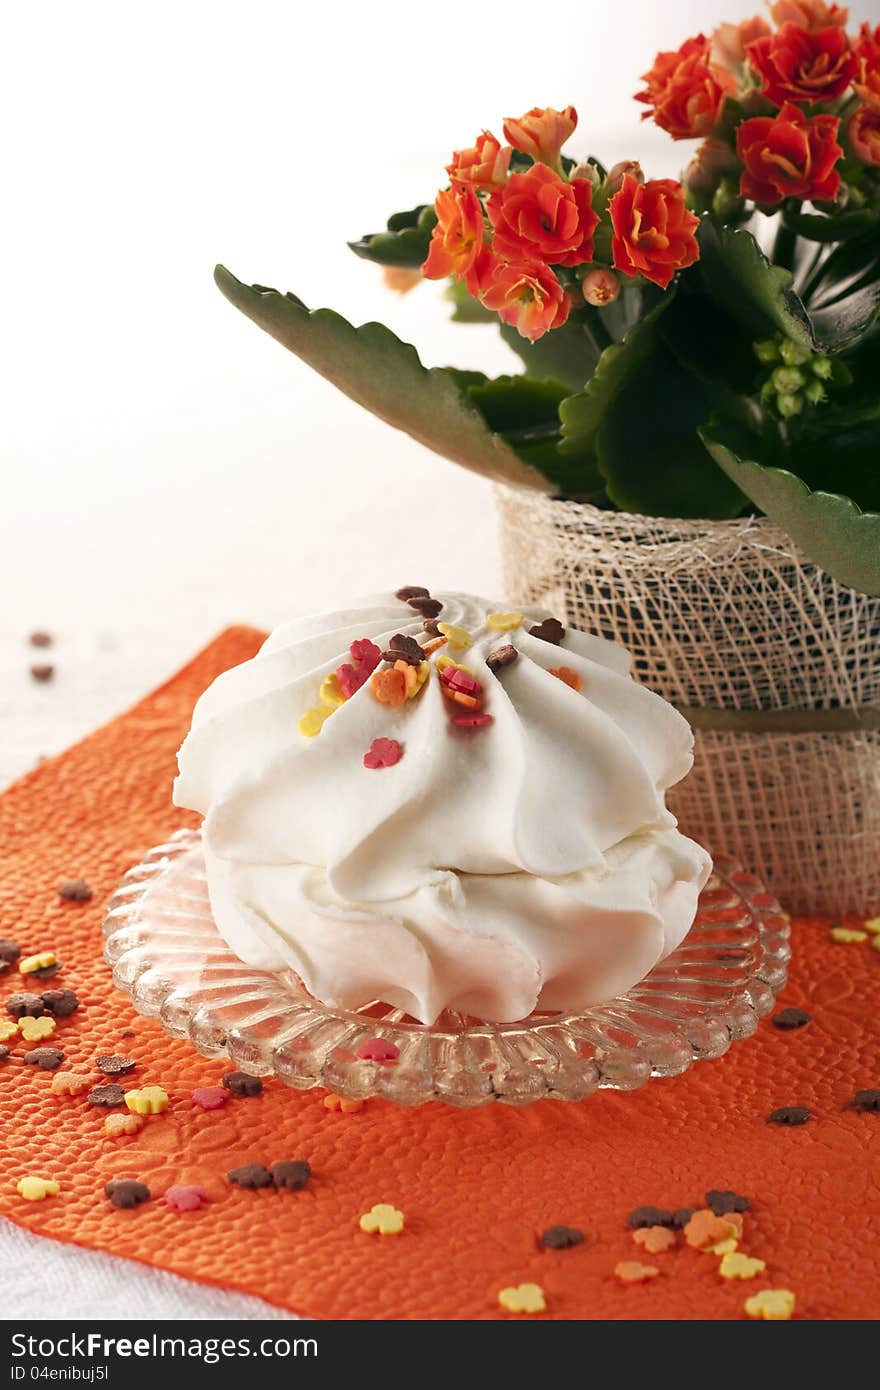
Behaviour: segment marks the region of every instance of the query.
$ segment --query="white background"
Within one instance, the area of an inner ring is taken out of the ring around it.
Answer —
[[[386,293],[378,269],[353,257],[344,242],[380,228],[389,212],[433,199],[451,150],[533,105],[577,105],[581,125],[569,149],[613,161],[636,153],[651,175],[677,173],[690,154],[641,119],[631,95],[658,48],[676,46],[693,31],[754,13],[758,0],[555,0],[463,5],[459,0],[388,0],[226,3],[27,0],[5,9],[0,42],[0,128],[3,132],[2,294],[0,301],[0,784],[133,702],[232,620],[262,625],[377,588],[415,582],[493,593],[498,553],[490,487],[369,417],[237,314],[212,286],[212,265],[219,259],[243,279],[295,290],[309,305],[333,305],[354,322],[380,318],[419,347],[425,362],[509,370],[514,362],[491,328],[450,326],[437,286],[424,285],[403,301]],[[111,1259],[41,1242],[0,1231],[0,1292],[4,1316],[33,1315],[41,1297],[23,1271],[38,1269],[41,1291],[53,1291],[49,1315],[246,1316],[247,1304],[131,1267],[121,1286]],[[40,687],[30,679],[27,633],[37,626],[55,632],[56,681]],[[854,15],[879,19],[877,0],[863,0]]]

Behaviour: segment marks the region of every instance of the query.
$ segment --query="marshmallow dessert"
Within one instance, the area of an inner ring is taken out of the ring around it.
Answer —
[[[629,653],[612,643],[570,628],[540,609],[511,612],[475,597],[411,587],[361,600],[343,611],[295,620],[276,629],[253,659],[221,675],[199,699],[180,755],[174,802],[204,815],[203,840],[211,907],[219,931],[241,960],[258,969],[294,972],[313,996],[329,1006],[356,1009],[378,999],[429,1025],[447,1008],[493,1023],[520,1020],[536,1009],[575,1012],[627,992],[683,941],[712,866],[707,851],[679,833],[664,796],[692,767],[691,728],[672,706],[631,679]]]

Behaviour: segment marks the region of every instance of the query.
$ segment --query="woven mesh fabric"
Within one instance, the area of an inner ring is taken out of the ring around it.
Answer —
[[[847,588],[793,550],[784,532],[762,517],[720,522],[672,520],[619,513],[498,487],[505,601],[542,603],[580,627],[624,644],[633,652],[635,676],[678,705],[714,709],[753,710],[849,710],[880,705],[880,600]],[[736,732],[697,728],[694,771],[668,798],[685,831],[712,848],[729,850],[768,883],[791,911],[880,911],[880,732]]]

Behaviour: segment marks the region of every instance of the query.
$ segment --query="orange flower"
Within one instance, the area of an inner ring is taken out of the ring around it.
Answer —
[[[695,233],[700,219],[687,210],[682,185],[673,179],[659,179],[640,184],[630,176],[626,176],[620,189],[610,201],[609,208],[613,230],[612,249],[614,265],[627,276],[641,275],[665,290],[676,272],[694,263],[700,255]]]
[[[872,33],[868,24],[864,22],[854,48],[857,64],[857,71],[854,86],[859,97],[867,105],[880,110],[880,24]]]
[[[489,131],[483,131],[476,139],[472,148],[454,152],[451,163],[446,167],[452,183],[469,184],[476,189],[492,190],[506,180],[512,151],[509,147],[503,147]]]
[[[560,327],[568,317],[570,302],[555,274],[546,265],[538,263],[506,264],[495,260],[482,295],[482,301],[485,307],[498,313],[502,321],[516,328],[521,335],[533,342],[550,330]]]
[[[851,117],[847,129],[847,135],[854,153],[867,164],[875,166],[880,165],[880,108],[864,106],[858,108]]]
[[[744,166],[740,182],[740,195],[762,205],[771,206],[789,197],[804,199],[832,200],[838,191],[840,176],[835,166],[843,151],[836,140],[840,123],[837,117],[827,114],[808,117],[800,107],[787,102],[775,117],[756,117],[741,123],[737,130],[737,151]]]
[[[675,139],[694,138],[709,135],[719,121],[725,97],[724,87],[710,67],[709,40],[702,34],[687,40],[678,50],[659,53],[651,70],[642,76],[647,87],[635,97],[653,109],[643,113],[643,120],[653,116],[654,121]]]
[[[467,275],[473,266],[483,245],[484,225],[482,206],[473,188],[465,185],[454,185],[449,189],[439,191],[435,203],[438,221],[433,231],[428,255],[422,267],[423,277],[434,279],[442,279],[452,275],[460,279]]]
[[[512,118],[505,119],[503,129],[505,137],[514,148],[532,157],[535,161],[545,163],[558,172],[561,171],[560,151],[562,146],[570,137],[577,125],[578,118],[575,108],[570,105],[560,111],[550,108],[533,108],[518,119]]]
[[[787,23],[793,23],[810,32],[831,26],[845,27],[849,14],[848,8],[833,3],[829,5],[825,0],[777,0],[769,6],[771,15],[775,24],[780,27]]]
[[[761,92],[774,104],[781,106],[788,102],[830,102],[841,96],[849,86],[856,72],[856,58],[850,47],[848,38],[842,28],[833,25],[810,33],[793,23],[785,23],[777,33],[756,40],[748,45],[747,54],[750,65],[762,81]]]
[[[420,270],[402,266],[384,266],[383,271],[383,278],[386,288],[393,292],[403,295],[407,293],[420,282],[421,277]]]
[[[509,181],[489,197],[487,208],[494,231],[493,247],[497,255],[518,262],[533,261],[570,266],[591,260],[593,255],[593,234],[599,220],[591,206],[592,186],[586,179],[564,180],[543,164],[534,164],[526,173],[510,175]]]

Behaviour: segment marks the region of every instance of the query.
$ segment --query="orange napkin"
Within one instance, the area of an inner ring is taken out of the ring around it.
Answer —
[[[783,1003],[807,1009],[814,1018],[806,1028],[785,1033],[766,1023],[722,1058],[629,1094],[601,1093],[578,1105],[548,1102],[517,1110],[496,1103],[472,1112],[434,1105],[410,1110],[373,1100],[349,1116],[326,1109],[323,1091],[299,1093],[269,1078],[259,1098],[233,1098],[222,1111],[202,1112],[190,1100],[193,1087],[217,1085],[225,1070],[135,1014],[113,985],[100,953],[103,907],[125,870],[176,827],[193,822],[169,802],[175,755],[197,696],[220,671],[253,655],[262,636],[233,627],[156,693],[64,755],[39,767],[0,798],[0,935],[16,939],[26,953],[52,949],[65,965],[49,986],[75,988],[82,1006],[42,1044],[13,1039],[0,1071],[0,1212],[36,1232],[142,1261],[196,1279],[259,1295],[281,1306],[320,1318],[516,1318],[498,1305],[498,1290],[529,1281],[543,1287],[547,1319],[741,1319],[745,1298],[768,1286],[795,1291],[798,1318],[867,1320],[876,1316],[880,1263],[880,1113],[859,1113],[851,1104],[856,1089],[880,1087],[880,954],[867,944],[834,944],[825,921],[799,919],[793,925],[794,961]],[[699,1206],[707,1189],[731,1188],[751,1199],[741,1248],[766,1262],[766,1272],[747,1282],[720,1278],[718,1257],[680,1248],[651,1257],[634,1244],[625,1220],[636,1205]],[[122,1052],[139,1064],[124,1085],[163,1085],[172,1104],[131,1137],[110,1139],[103,1128],[107,1112],[50,1092],[52,1074],[21,1062],[24,1052],[36,1045],[57,1045],[65,1052],[64,1069],[93,1072],[96,1054]],[[307,1158],[314,1176],[304,1191],[244,1190],[230,1185],[225,1173],[238,1165]],[[393,1237],[361,1232],[358,1219],[376,1203],[390,1203],[405,1213],[405,1230]],[[102,1193],[111,1177],[147,1182],[152,1199],[134,1210],[119,1210]],[[202,1185],[210,1199],[199,1211],[177,1214],[163,1200],[169,1185]],[[561,1252],[541,1248],[538,1234],[556,1223],[582,1228],[584,1244]],[[15,1183],[28,1174],[59,1180],[61,1193],[36,1203],[18,1197]],[[649,1283],[622,1287],[612,1270],[623,1259],[653,1264],[661,1273]],[[768,1113],[787,1104],[808,1106],[814,1117],[799,1129],[767,1124]],[[88,903],[61,901],[57,882],[83,876],[95,891]],[[23,986],[15,966],[0,977],[0,999]]]

